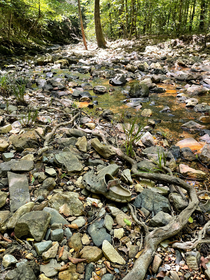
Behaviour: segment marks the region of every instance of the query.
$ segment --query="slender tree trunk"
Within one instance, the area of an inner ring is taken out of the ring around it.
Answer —
[[[80,1],[81,0],[78,0],[78,10],[80,21],[81,30],[82,34],[83,42],[84,45],[86,50],[88,50],[86,41],[85,36],[83,23],[81,10]]]
[[[177,35],[180,35],[181,31],[182,24],[182,20],[183,6],[183,0],[180,0],[179,7],[179,15],[177,29]]]
[[[202,33],[204,31],[205,27],[204,19],[205,17],[205,10],[206,6],[205,4],[205,0],[201,0],[200,11],[200,20],[199,29]]]
[[[8,29],[8,40],[10,40],[11,30],[12,21],[12,17],[13,15],[11,10],[10,12],[9,18]]]
[[[31,32],[35,27],[38,23],[39,20],[41,16],[41,5],[40,0],[39,1],[38,15],[37,18],[34,22],[30,28],[28,33],[26,37],[27,41],[29,37],[31,33]]]
[[[127,38],[128,34],[128,2],[129,1],[125,0],[125,14],[126,12],[125,16],[126,22],[125,34],[125,38]]]
[[[95,20],[95,28],[97,43],[99,48],[105,48],[106,46],[106,42],[104,38],[101,25],[100,14],[100,0],[95,0],[94,18]]]
[[[194,0],[193,4],[193,8],[192,13],[190,18],[190,22],[189,31],[190,33],[192,31],[192,27],[195,13],[196,0]]]

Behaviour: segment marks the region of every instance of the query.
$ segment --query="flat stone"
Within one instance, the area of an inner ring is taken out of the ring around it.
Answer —
[[[179,165],[179,170],[181,174],[185,176],[190,178],[195,179],[205,180],[206,178],[206,173],[203,172],[199,170],[195,170],[195,169],[189,167],[189,166],[182,164]]]
[[[171,193],[169,196],[169,200],[173,205],[174,209],[178,211],[182,210],[188,206],[188,201],[183,199],[181,195],[177,193]]]
[[[17,260],[13,255],[9,254],[5,254],[2,260],[2,263],[5,268],[9,267],[9,266],[17,263],[18,262]]]
[[[84,208],[83,204],[79,199],[79,195],[78,193],[70,192],[67,192],[63,193],[58,193],[52,196],[52,197],[49,201],[49,206],[57,210],[59,210],[61,206],[65,204],[68,206],[69,210],[69,215],[76,216],[80,216],[83,214]]]
[[[106,274],[102,276],[101,280],[113,280],[114,279],[114,275],[112,274]]]
[[[83,235],[81,240],[83,245],[89,245],[90,243],[90,237],[86,234]]]
[[[157,273],[160,266],[162,262],[162,258],[157,254],[155,254],[152,265],[152,270],[154,273],[155,275]]]
[[[205,164],[210,165],[210,144],[206,144],[201,150],[200,152],[201,152],[199,156],[199,159]]]
[[[48,249],[52,247],[52,242],[50,239],[49,241],[45,241],[36,243],[34,245],[36,251],[38,255],[40,255],[44,252],[48,250]]]
[[[5,152],[7,149],[9,145],[9,144],[5,139],[1,138],[0,139],[0,152]]]
[[[59,245],[58,241],[57,243],[56,241],[51,248],[46,251],[42,253],[42,256],[43,260],[54,259],[56,256],[58,251]]]
[[[81,137],[86,136],[86,133],[78,129],[69,129],[66,131],[66,135],[68,136]]]
[[[6,211],[8,210],[4,211],[0,211],[0,231],[1,231],[4,224],[6,222],[10,215],[10,211]]]
[[[122,228],[118,228],[120,229],[114,229],[114,237],[119,239],[119,240],[123,237],[124,233],[124,229]]]
[[[159,194],[152,191],[148,189],[144,189],[136,198],[133,204],[138,208],[140,208],[142,207],[148,210],[149,211],[154,212],[155,216],[158,212],[162,211],[168,213],[170,213],[170,205],[168,199]]]
[[[104,221],[104,225],[108,231],[111,231],[112,229],[112,225],[113,227],[114,222],[113,218],[108,214],[106,214]]]
[[[60,215],[58,211],[54,209],[49,207],[46,207],[42,210],[50,214],[51,215],[50,224],[52,225],[54,223],[62,223],[63,227],[65,224],[69,225],[69,222],[64,218],[62,217],[64,216]]]
[[[93,246],[86,246],[80,251],[81,257],[82,259],[86,259],[88,263],[92,262],[96,262],[97,261],[101,258],[102,258],[103,255],[102,250],[97,247]]]
[[[58,164],[63,166],[65,167],[68,174],[72,174],[73,173],[82,171],[83,167],[83,165],[82,164],[74,154],[70,152],[63,152],[55,155],[55,160]]]
[[[137,254],[139,250],[139,246],[135,245],[130,245],[129,248],[129,258],[135,258],[135,257]]]
[[[104,86],[96,86],[93,88],[93,92],[97,94],[105,94],[107,92],[107,88]]]
[[[43,181],[41,188],[46,190],[48,191],[52,191],[56,185],[55,179],[51,177],[47,178]]]
[[[95,222],[88,227],[88,233],[91,237],[93,241],[94,244],[99,247],[100,246],[101,246],[104,240],[109,240],[107,241],[111,242],[111,235],[107,233],[106,229],[104,227],[104,221],[103,219],[99,221],[97,221]]]
[[[6,224],[7,229],[13,229],[15,226],[18,220],[25,214],[31,211],[34,206],[35,203],[34,202],[30,202],[26,204],[21,206],[12,216],[8,221]]]
[[[29,190],[28,179],[26,175],[18,174],[10,172],[8,172],[9,191],[10,193],[10,211],[13,212],[15,211],[23,205],[29,202],[30,202],[30,197]]]
[[[35,159],[34,155],[32,154],[28,154],[24,156],[20,159],[20,161],[25,160],[33,162]]]
[[[0,189],[0,208],[1,208],[6,204],[7,194],[6,192],[2,192]]]
[[[71,238],[72,234],[71,230],[69,228],[65,228],[64,231],[64,235],[65,235],[67,240],[69,240]]]
[[[19,160],[21,161],[17,161],[13,162],[11,169],[12,171],[17,172],[27,172],[33,169],[34,167],[34,163],[33,161],[23,160]]]
[[[129,216],[119,209],[115,207],[111,206],[109,206],[109,208],[111,211],[111,213],[116,219],[117,224],[123,227],[127,226],[126,225],[125,221],[124,221],[125,219],[131,222],[132,224],[132,220]]]
[[[110,261],[114,263],[117,263],[122,265],[126,264],[125,260],[123,259],[110,243],[106,240],[104,240],[102,246],[102,250],[105,257]]]
[[[86,222],[86,219],[83,217],[81,216],[79,217],[72,222],[74,224],[75,224],[80,228],[84,226]]]
[[[18,279],[25,280],[37,280],[37,278],[34,272],[35,268],[31,265],[31,261],[30,263],[26,262],[16,263],[17,268],[8,272],[5,278],[5,280],[14,280]],[[37,268],[36,269],[37,271]]]
[[[50,176],[55,177],[57,174],[55,169],[53,168],[46,168],[45,171],[46,174]]]
[[[15,234],[19,239],[23,236],[31,236],[36,240],[34,241],[39,241],[43,240],[49,224],[50,222],[51,217],[49,213],[42,211],[34,211],[36,212],[32,212],[24,214],[18,221],[15,226]]]
[[[77,144],[75,144],[78,149],[82,152],[87,152],[87,140],[85,136],[81,137],[80,137],[76,143]]]
[[[188,130],[191,132],[194,132],[199,131],[206,128],[205,127],[205,126],[199,124],[193,121],[190,121],[186,123],[181,126],[183,129]]]
[[[56,268],[59,269],[61,268],[61,265],[58,263],[57,262],[55,259],[51,259],[50,262],[44,265],[40,265],[40,272],[43,272],[44,273],[46,277],[53,277],[57,275],[58,274],[58,270],[56,270]]]
[[[2,127],[0,127],[0,134],[5,134],[12,130],[12,128],[11,124],[7,124],[9,125],[6,125]]]
[[[191,161],[195,161],[196,159],[196,157],[190,148],[186,147],[187,148],[183,148],[179,151],[181,152],[181,156],[184,160]]]
[[[146,132],[140,139],[142,142],[146,147],[155,146],[155,142],[153,137],[151,133],[150,132]]]
[[[3,153],[2,156],[3,161],[6,162],[10,161],[13,157],[14,159],[14,153],[10,152],[11,153]]]
[[[115,155],[116,153],[112,150],[111,146],[103,144],[97,139],[99,138],[93,138],[91,142],[91,146],[103,157],[107,159]]]
[[[90,280],[92,276],[92,273],[95,269],[95,265],[93,263],[89,263],[88,265],[87,263],[85,274],[85,280]]]
[[[199,268],[200,261],[200,257],[201,257],[199,252],[195,251],[197,252],[189,251],[191,252],[186,252],[185,256],[186,258],[186,262],[189,268],[190,269],[194,270],[198,270]]]

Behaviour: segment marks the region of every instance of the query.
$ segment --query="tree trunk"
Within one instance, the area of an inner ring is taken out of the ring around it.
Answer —
[[[84,45],[86,50],[88,50],[86,42],[84,30],[82,16],[80,4],[80,0],[78,0],[78,10],[80,21],[81,30],[82,34],[83,42]]]
[[[192,30],[192,26],[195,13],[196,0],[194,0],[193,4],[193,8],[192,13],[190,19],[190,21],[189,32],[193,31]]]
[[[200,9],[200,20],[199,29],[202,33],[204,31],[205,23],[204,24],[205,13],[206,4],[205,6],[205,0],[201,0]]]
[[[95,28],[97,43],[99,48],[106,48],[106,44],[103,34],[101,25],[100,14],[100,0],[95,0],[94,18],[95,20]]]

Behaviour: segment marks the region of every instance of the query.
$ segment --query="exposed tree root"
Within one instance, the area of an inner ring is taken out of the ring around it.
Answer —
[[[145,235],[144,249],[141,255],[136,261],[133,268],[122,280],[143,280],[146,274],[147,270],[149,266],[152,261],[158,246],[162,241],[171,237],[179,233],[182,229],[187,223],[189,218],[197,207],[199,202],[197,196],[195,189],[184,181],[176,177],[163,174],[147,173],[142,173],[137,170],[137,165],[136,161],[126,155],[118,148],[112,147],[113,151],[122,159],[130,163],[132,173],[136,176],[143,178],[157,181],[161,181],[167,183],[176,185],[181,187],[188,191],[189,199],[189,204],[178,216],[174,216],[169,224],[163,227],[156,228],[149,232],[149,228],[144,224],[145,231],[146,237]],[[142,226],[142,222],[136,223]]]

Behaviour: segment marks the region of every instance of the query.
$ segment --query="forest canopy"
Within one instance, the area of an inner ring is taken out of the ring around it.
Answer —
[[[116,0],[100,0],[100,6],[101,22],[104,35],[107,39],[128,38],[137,37],[141,35],[149,35],[153,34],[158,35],[175,36],[179,36],[183,34],[202,33],[208,33],[210,30],[210,1],[206,0]],[[64,42],[71,41],[72,37],[76,37],[80,36],[79,28],[78,5],[77,1],[71,0],[0,0],[0,40],[19,41],[21,40],[26,41],[31,40],[39,43],[47,41],[52,42]],[[94,15],[94,0],[81,0],[81,8],[86,35],[89,40],[95,38]],[[70,33],[65,31],[70,29]]]

